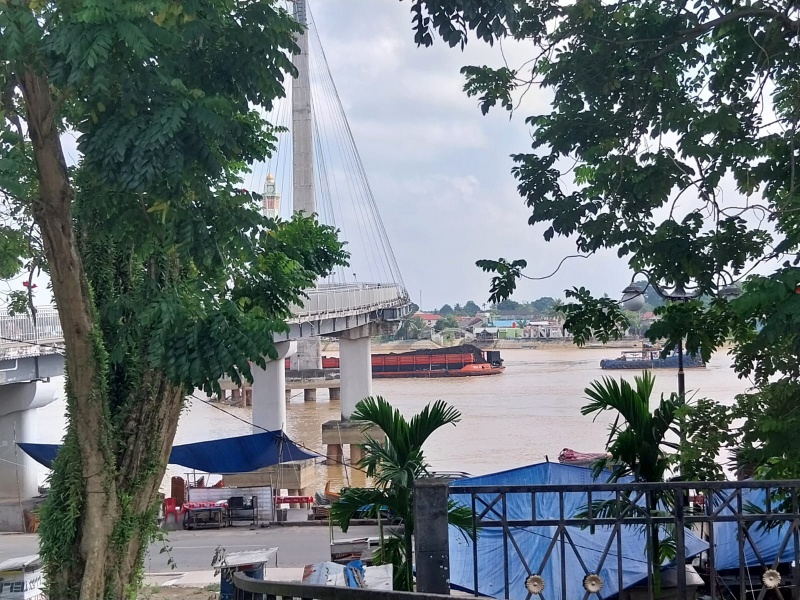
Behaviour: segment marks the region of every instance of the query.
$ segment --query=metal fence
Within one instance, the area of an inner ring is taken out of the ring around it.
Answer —
[[[450,498],[473,509],[472,539],[467,535],[450,537],[450,575],[452,583],[465,591],[498,598],[574,600],[578,598],[660,598],[658,590],[671,589],[668,597],[726,599],[800,598],[800,512],[798,504],[799,481],[745,481],[737,482],[690,482],[609,484],[450,486]],[[692,565],[703,581],[687,581],[687,569],[672,569],[674,580],[669,582],[663,567],[669,565]],[[655,539],[666,556],[655,576],[651,557]]]
[[[45,342],[56,342],[63,339],[63,334],[57,310],[53,307],[48,306],[36,308],[36,321],[28,314],[11,315],[7,310],[0,310],[0,344],[4,345],[15,344],[33,344]]]
[[[380,309],[401,306],[409,302],[407,293],[402,286],[395,284],[378,284],[364,283],[362,284],[325,285],[305,291],[308,297],[301,306],[294,306],[291,311],[295,316],[290,322],[306,321],[330,316],[341,317],[364,313]]]

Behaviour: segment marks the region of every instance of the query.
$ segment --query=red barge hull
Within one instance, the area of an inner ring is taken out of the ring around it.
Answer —
[[[500,374],[505,370],[499,351],[489,351],[485,353],[475,346],[463,345],[456,347],[439,349],[421,350],[396,354],[375,354],[371,356],[373,378],[422,378],[483,376]],[[339,359],[335,357],[322,357],[322,369],[339,369]]]

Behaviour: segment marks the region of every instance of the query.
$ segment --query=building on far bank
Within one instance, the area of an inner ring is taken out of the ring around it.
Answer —
[[[417,312],[412,316],[416,317],[420,317],[425,323],[427,327],[432,328],[434,327],[436,322],[442,316],[434,313],[421,312]]]

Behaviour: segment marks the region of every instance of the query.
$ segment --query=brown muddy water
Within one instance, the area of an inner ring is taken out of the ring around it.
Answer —
[[[501,350],[507,369],[502,375],[466,378],[374,380],[373,393],[388,398],[405,416],[411,416],[433,400],[442,399],[461,410],[463,420],[457,425],[441,429],[432,436],[425,447],[427,458],[433,469],[466,471],[473,474],[481,474],[543,461],[547,457],[555,461],[561,449],[567,447],[586,452],[603,451],[612,415],[602,415],[595,421],[579,413],[585,401],[584,390],[591,382],[604,376],[633,378],[636,372],[600,370],[600,359],[618,357],[620,349],[541,348]],[[204,403],[190,399],[180,421],[175,443],[179,444],[251,433],[248,425]],[[329,402],[327,390],[319,390],[317,403],[303,403],[301,391],[291,401],[287,409],[288,433],[291,438],[316,451],[324,452],[321,440],[321,423],[339,418],[339,401]],[[687,392],[728,404],[749,387],[749,382],[738,379],[731,369],[731,358],[724,352],[718,352],[705,369],[691,369],[686,372]],[[65,406],[63,398],[39,410],[39,442],[58,443],[63,435]],[[353,469],[319,464],[315,469],[315,488],[321,491],[329,480],[335,488],[349,484],[363,484],[363,476]],[[656,394],[675,392],[677,384],[675,369],[656,370]],[[225,410],[249,422],[251,410],[221,406]],[[182,474],[185,469],[170,464],[167,476]],[[39,476],[42,481],[47,472],[42,466]]]

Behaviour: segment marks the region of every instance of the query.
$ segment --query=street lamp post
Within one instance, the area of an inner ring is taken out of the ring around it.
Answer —
[[[660,297],[666,300],[678,302],[686,302],[700,296],[699,291],[693,292],[687,291],[682,281],[678,282],[670,292],[650,280],[649,283]],[[644,305],[644,290],[633,282],[622,291],[621,306],[627,310],[638,312]],[[681,337],[677,342],[678,358],[678,393],[681,400],[685,400],[685,378],[683,354],[683,338]],[[730,285],[719,288],[718,295],[729,300],[737,297],[740,293],[739,288],[734,285]]]

